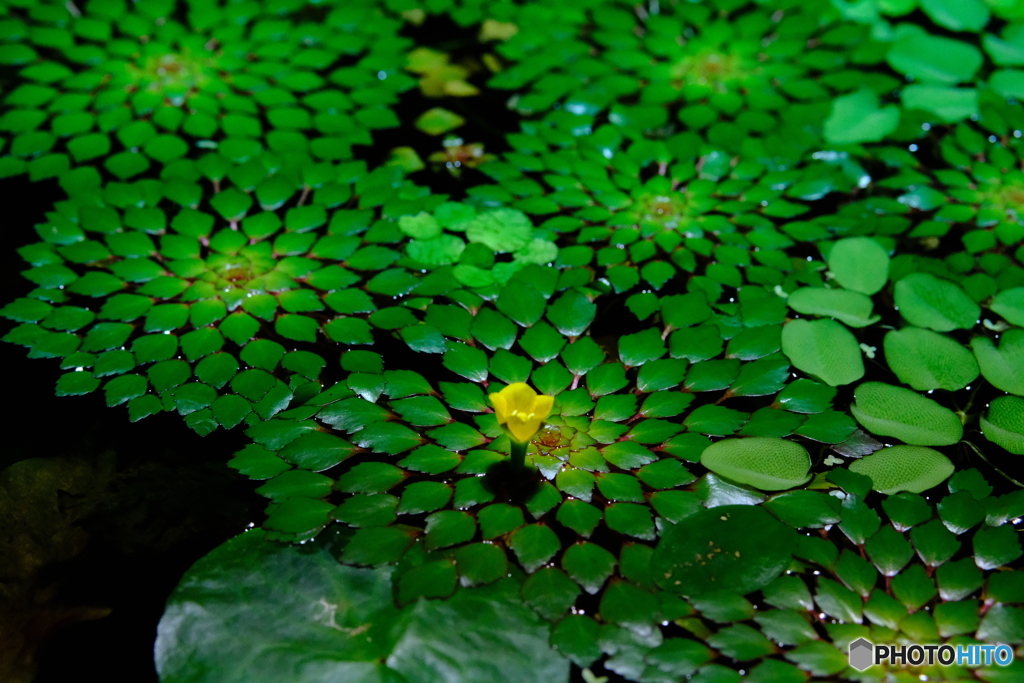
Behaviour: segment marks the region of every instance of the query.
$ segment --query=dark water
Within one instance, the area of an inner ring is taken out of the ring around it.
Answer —
[[[244,434],[221,432],[202,438],[190,431],[176,414],[161,414],[132,425],[124,408],[107,409],[101,393],[79,397],[55,397],[52,389],[61,372],[55,360],[27,360],[24,348],[3,342],[0,346],[0,367],[4,368],[3,450],[0,454],[0,468],[30,466],[62,477],[59,487],[6,491],[15,506],[52,511],[55,515],[24,513],[0,532],[0,557],[10,542],[46,563],[29,571],[11,555],[0,561],[0,573],[8,603],[0,612],[14,632],[26,635],[25,650],[41,645],[36,655],[39,683],[90,675],[99,680],[156,681],[152,652],[156,626],[168,595],[189,565],[253,521],[259,522],[264,503],[253,491],[255,486],[224,466],[231,453],[245,443]],[[31,283],[19,276],[24,267],[14,248],[37,240],[31,225],[44,220],[44,211],[60,194],[52,183],[29,184],[25,179],[0,182],[0,195],[15,214],[6,216],[0,252],[4,303],[29,291]],[[75,623],[81,606],[109,610],[106,617]],[[4,320],[3,333],[13,325]]]

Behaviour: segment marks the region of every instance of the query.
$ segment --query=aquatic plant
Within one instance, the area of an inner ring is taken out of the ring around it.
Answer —
[[[14,325],[3,338],[62,365],[58,394],[102,394],[135,420],[174,410],[199,434],[239,427],[252,442],[228,460],[269,502],[262,525],[215,550],[185,575],[162,620],[155,653],[162,680],[555,680],[708,681],[836,679],[1012,680],[1024,665],[855,670],[845,651],[859,637],[878,643],[1024,643],[1024,586],[1018,528],[1024,507],[1015,457],[1024,451],[1024,177],[1020,171],[1021,30],[1013,3],[965,1],[781,3],[462,2],[91,2],[84,6],[7,0],[0,11],[0,58],[15,86],[3,92],[0,130],[9,137],[0,173],[57,180],[66,195],[36,228],[41,241],[20,248],[34,290],[0,310]],[[519,120],[483,150],[485,99],[498,93]],[[435,46],[415,27],[444,18],[462,32],[458,45]],[[412,131],[402,146],[369,155],[382,129]]]

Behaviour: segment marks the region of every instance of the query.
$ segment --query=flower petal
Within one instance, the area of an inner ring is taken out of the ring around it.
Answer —
[[[536,417],[525,419],[521,415],[510,416],[507,426],[512,435],[517,441],[526,442],[532,438],[540,428],[542,420]]]
[[[537,395],[534,401],[533,408],[530,412],[533,412],[536,417],[542,420],[546,419],[550,414],[553,407],[554,397],[546,395]]]
[[[488,395],[495,409],[495,412],[499,425],[503,424],[508,420],[509,410],[508,403],[505,395],[500,392],[496,392]]]
[[[508,385],[499,392],[507,401],[507,407],[510,412],[519,411],[527,413],[532,412],[532,407],[537,394],[532,387],[525,383],[519,382]]]

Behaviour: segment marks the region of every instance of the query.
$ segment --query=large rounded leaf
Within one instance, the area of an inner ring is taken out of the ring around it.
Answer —
[[[744,594],[761,589],[777,577],[790,563],[797,536],[795,531],[758,506],[736,505],[723,505],[697,512],[686,517],[663,533],[653,556],[652,569],[659,585],[670,592],[692,596],[723,590]]]
[[[711,471],[735,481],[769,491],[788,489],[804,484],[810,479],[810,458],[806,450],[797,443],[778,438],[753,437],[741,439],[726,439],[717,442],[706,448],[701,455],[701,463]]]
[[[937,485],[949,477],[954,471],[954,465],[945,455],[929,447],[900,445],[882,449],[850,464],[849,469],[854,472],[871,477],[873,489],[887,495],[903,492],[920,493]]]
[[[855,389],[855,403],[849,407],[853,415],[861,425],[875,434],[895,437],[909,444],[937,446],[956,444],[963,435],[962,423],[955,413],[932,400],[908,389],[879,382],[865,382]]]
[[[833,246],[828,256],[827,263],[836,281],[844,288],[867,295],[874,294],[883,288],[888,279],[889,257],[887,250],[874,239],[867,237],[852,237],[838,240]]]
[[[962,389],[976,379],[979,373],[978,363],[970,351],[951,338],[933,331],[914,326],[888,332],[884,339],[884,353],[888,365],[902,382],[919,391],[938,389],[957,390]]]
[[[992,385],[1001,390],[1024,397],[1024,329],[1011,329],[1001,335],[998,347],[988,337],[977,337],[971,340],[971,346],[979,365],[982,374]]]
[[[831,386],[846,384],[856,381],[864,375],[864,367],[860,347],[852,333],[839,323],[832,320],[809,321],[798,318],[783,326],[781,338],[783,352],[795,367],[819,378]]]
[[[819,287],[803,287],[791,293],[787,300],[788,305],[799,313],[814,315],[833,317],[852,327],[864,327],[878,321],[880,316],[872,315],[873,301],[866,295],[858,292],[839,289],[827,289]]]
[[[952,282],[938,278],[928,273],[913,273],[904,277],[897,282],[894,289],[894,299],[896,305],[905,319],[913,325],[928,328],[942,332],[958,329],[968,329],[974,326],[980,315],[980,308],[961,287]]]
[[[390,567],[363,569],[339,564],[324,543],[316,542],[303,548],[271,542],[257,529],[230,540],[193,565],[172,594],[158,629],[155,658],[162,682],[245,683],[321,683],[325,681],[368,683],[411,681],[430,683],[505,680],[546,682],[568,679],[568,661],[548,647],[549,627],[517,598],[518,586],[500,583],[481,589],[460,589],[447,601],[421,599],[400,611],[394,604]]]
[[[1000,292],[993,298],[990,308],[1012,324],[1019,326],[1024,327],[1024,287],[1017,287]]]
[[[1024,399],[1014,396],[1005,396],[996,399],[990,404],[988,414],[981,417],[980,422],[985,437],[1012,453],[1018,455],[1024,455]]]

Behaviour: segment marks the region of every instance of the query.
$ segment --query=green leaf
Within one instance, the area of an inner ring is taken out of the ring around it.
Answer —
[[[739,482],[764,490],[780,490],[793,488],[810,481],[810,457],[803,447],[793,442],[775,438],[752,437],[743,439],[724,439],[709,446],[701,455],[701,463],[711,471]]]
[[[58,379],[55,392],[57,396],[64,396],[83,395],[91,392],[99,388],[101,382],[98,378],[94,377],[93,373],[83,370],[74,372],[66,373]]]
[[[865,373],[859,345],[855,337],[842,325],[832,320],[809,321],[800,319],[786,324],[782,331],[782,350],[796,368],[818,377],[831,386],[847,384],[860,379]]]
[[[975,636],[985,642],[1018,643],[1022,640],[1022,633],[1024,633],[1024,609],[1003,605],[996,605],[986,613],[980,624]]]
[[[710,318],[713,313],[703,293],[699,292],[693,292],[682,295],[665,296],[661,300],[661,315],[665,324],[673,328],[683,328],[698,324]]]
[[[1021,546],[1017,531],[1010,524],[997,527],[982,526],[975,534],[973,539],[974,561],[981,570],[991,570],[1010,565],[1024,553]]]
[[[471,242],[481,243],[496,253],[505,253],[515,251],[525,246],[533,238],[533,226],[526,214],[514,209],[503,208],[489,210],[471,219],[465,226],[466,237]]]
[[[971,80],[982,64],[981,52],[974,46],[957,40],[930,35],[920,29],[905,32],[903,36],[893,43],[886,56],[886,60],[896,71],[926,83],[951,84]]]
[[[598,636],[601,626],[592,618],[584,615],[570,614],[557,623],[552,630],[551,644],[565,656],[581,667],[586,667],[601,656],[601,649],[598,643]]]
[[[754,616],[754,620],[758,623],[764,633],[773,640],[783,645],[798,645],[807,641],[817,639],[817,635],[813,627],[808,623],[807,619],[794,610],[784,610],[780,609],[761,612]]]
[[[547,317],[558,331],[568,337],[577,337],[583,333],[592,322],[598,308],[587,296],[575,290],[568,290],[552,303],[547,311]]]
[[[889,496],[881,502],[883,508],[897,530],[904,531],[930,519],[932,515],[932,510],[925,499],[916,494],[908,493],[901,493]]]
[[[400,504],[397,513],[402,514],[417,514],[434,511],[447,505],[452,496],[452,491],[450,486],[444,483],[436,481],[418,481],[406,486],[402,493]]]
[[[1009,289],[1005,289],[994,296],[990,305],[991,310],[1000,315],[1010,323],[1019,327],[1024,327],[1024,287],[1017,287]]]
[[[783,572],[791,560],[790,554],[795,545],[795,532],[775,519],[760,507],[726,505],[698,512],[683,519],[663,532],[654,554],[653,569],[655,580],[664,590],[685,595],[699,595],[727,588],[743,595],[763,588]]]
[[[1024,455],[1024,399],[1013,396],[1001,396],[992,401],[989,407],[988,413],[980,418],[981,428],[986,438],[1016,455]]]
[[[775,652],[775,646],[761,633],[747,624],[738,624],[720,630],[706,641],[727,656],[738,661],[744,661],[762,658]]]
[[[784,522],[795,528],[821,528],[838,523],[840,519],[840,501],[835,497],[821,492],[805,490],[799,490],[778,495],[765,502],[764,506],[777,517]]]
[[[955,391],[965,387],[976,379],[979,373],[978,364],[971,352],[949,337],[932,331],[916,327],[906,327],[900,330],[893,330],[887,333],[884,339],[884,349],[886,361],[902,382],[919,391],[927,391],[939,388]]]
[[[889,256],[887,250],[873,238],[865,237],[851,237],[837,240],[828,255],[827,262],[830,270],[838,283],[846,289],[871,296],[883,288],[887,281],[889,269]]]
[[[882,449],[850,464],[850,470],[868,476],[872,479],[872,488],[886,494],[908,491],[914,493],[921,493],[937,485],[949,477],[955,469],[947,457],[933,449],[916,446],[894,446]]]
[[[915,528],[911,532],[911,537],[918,553],[924,562],[930,566],[938,566],[943,564],[953,556],[960,548],[960,544],[954,535],[938,520],[934,520]]]
[[[508,564],[504,550],[494,545],[482,543],[473,543],[459,548],[454,555],[456,563],[463,585],[477,585],[491,583],[505,577],[508,572]]]
[[[724,360],[713,360],[696,363],[689,368],[684,385],[691,392],[713,391],[727,389],[735,379],[739,372],[741,365],[737,359],[726,359]]]
[[[832,317],[851,327],[865,327],[878,321],[880,316],[872,315],[873,304],[869,296],[853,291],[815,287],[803,287],[791,293],[787,300],[788,305],[795,311],[805,314]]]
[[[431,550],[464,543],[472,539],[476,532],[476,524],[474,518],[464,511],[443,510],[427,516],[424,541],[426,549]]]
[[[484,382],[488,376],[487,356],[482,350],[460,343],[450,343],[447,350],[444,354],[442,362],[445,367],[462,376],[476,382]]]
[[[599,607],[599,612],[606,621],[623,625],[628,627],[641,628],[653,621],[657,614],[657,602],[651,594],[631,583],[613,579],[603,593]]]
[[[937,505],[938,515],[949,530],[958,535],[963,533],[982,522],[985,518],[985,510],[968,490],[961,490],[943,498]]]
[[[391,464],[376,462],[367,462],[356,465],[338,478],[337,487],[340,491],[348,493],[377,493],[387,491],[403,481],[407,475],[400,469]]]
[[[985,26],[989,19],[989,7],[981,0],[921,0],[921,9],[937,24],[953,31],[967,31],[978,32]]]
[[[938,118],[940,122],[951,123],[980,116],[978,89],[915,84],[906,86],[902,92],[902,104],[905,109],[926,111]]]
[[[817,591],[815,595],[815,601],[820,609],[831,617],[845,623],[862,623],[861,606],[861,598],[855,592],[836,582],[823,577],[819,577]]]
[[[521,681],[565,680],[569,662],[548,647],[548,627],[505,586],[460,590],[446,602],[420,602],[399,610],[392,604],[391,569],[361,569],[337,564],[324,543],[301,553],[296,547],[267,542],[262,532],[251,532],[226,543],[194,566],[170,599],[158,636],[157,665],[163,678],[187,678],[219,671],[229,659],[231,671],[257,683],[285,678],[301,682],[322,680],[324,675],[351,680],[421,680],[427,683],[485,680],[494,666]],[[399,592],[412,593],[417,587],[433,588],[438,573],[423,569],[403,575]],[[267,643],[269,654],[251,659],[253,643]],[[485,653],[469,643],[474,637],[485,637],[490,644]],[[446,673],[438,673],[431,662],[446,661]],[[239,601],[236,591],[240,585],[251,598]],[[274,625],[271,629],[254,614],[269,616]],[[368,638],[352,633],[368,624]],[[296,619],[294,615],[311,610],[309,619]],[[318,654],[310,667],[309,652]]]
[[[280,457],[298,467],[315,471],[323,471],[338,464],[353,454],[355,450],[347,441],[331,434],[319,431],[310,431],[293,440],[279,452]]]
[[[830,144],[845,145],[879,141],[896,130],[899,121],[900,111],[894,104],[879,108],[878,96],[865,88],[854,93],[838,97],[833,101],[831,112],[824,124],[824,136]]]
[[[971,329],[980,317],[980,308],[961,287],[947,280],[940,279],[929,273],[910,273],[896,282],[894,289],[894,300],[902,316],[913,325],[943,332],[959,329]]]
[[[401,575],[398,582],[398,604],[406,605],[421,598],[448,598],[455,591],[457,578],[456,569],[452,560],[448,559],[438,561],[428,562],[413,567]]]
[[[531,326],[538,322],[544,314],[546,303],[543,295],[530,283],[512,281],[501,290],[501,294],[496,302],[499,310],[518,324],[525,327]]]
[[[912,564],[904,571],[894,577],[891,583],[894,596],[911,610],[917,610],[933,598],[937,592],[934,584],[921,565]]]
[[[984,378],[997,388],[1024,397],[1024,330],[1015,328],[1006,331],[1000,336],[998,349],[988,337],[976,337],[972,339],[971,346]]]
[[[865,542],[865,548],[871,560],[883,575],[889,577],[895,576],[912,559],[914,551],[910,544],[901,533],[895,530],[892,526],[887,525],[882,527],[870,538]]]
[[[559,523],[574,531],[584,538],[589,538],[603,517],[599,509],[581,500],[572,499],[566,501],[561,504],[556,514],[556,518]]]
[[[519,528],[511,537],[509,545],[515,553],[520,563],[527,572],[531,573],[549,561],[560,549],[560,544],[556,535],[548,526],[541,524],[532,524]]]
[[[440,135],[460,126],[465,123],[465,119],[451,111],[439,107],[435,107],[425,112],[417,118],[414,125],[419,130],[430,135]]]
[[[784,390],[779,393],[776,400],[779,405],[787,410],[799,413],[821,413],[829,408],[837,390],[833,387],[805,379],[796,379],[788,384]]]
[[[962,437],[963,429],[959,418],[950,410],[912,390],[878,382],[864,382],[855,389],[855,403],[849,406],[853,416],[867,429],[876,434],[895,437],[914,445],[941,446],[957,443]]]
[[[716,436],[727,436],[732,434],[737,430],[747,421],[748,417],[746,413],[716,405],[703,405],[691,412],[684,421],[684,425],[691,431]]]
[[[579,592],[579,587],[562,571],[553,567],[547,567],[538,570],[523,583],[521,591],[522,596],[528,604],[544,618],[553,621],[565,614],[574,603]]]
[[[729,390],[733,396],[761,396],[775,393],[784,386],[786,381],[790,376],[790,366],[786,359],[779,353],[771,356],[743,364],[737,378]]]

